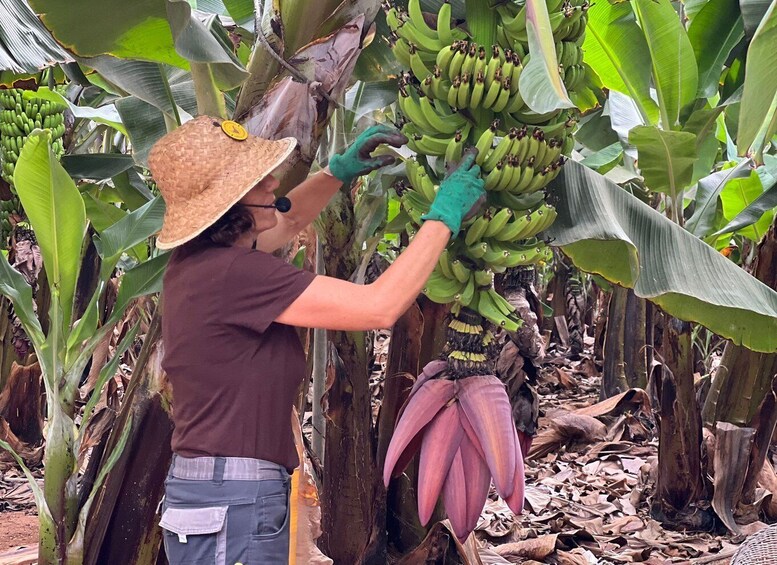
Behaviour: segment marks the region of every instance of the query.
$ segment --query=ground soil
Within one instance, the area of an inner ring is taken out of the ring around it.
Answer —
[[[0,553],[22,546],[29,546],[37,544],[38,534],[38,520],[37,516],[24,512],[17,511],[15,512],[4,512],[0,513]]]

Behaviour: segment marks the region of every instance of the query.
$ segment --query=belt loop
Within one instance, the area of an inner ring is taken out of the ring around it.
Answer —
[[[213,482],[219,485],[223,482],[224,473],[225,469],[226,459],[225,457],[214,457],[213,477],[212,478]]]
[[[177,456],[174,452],[172,455],[171,460],[168,472],[167,478],[170,479],[174,478],[174,473]]]

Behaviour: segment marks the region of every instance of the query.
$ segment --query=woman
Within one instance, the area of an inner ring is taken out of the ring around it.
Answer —
[[[294,207],[283,215],[274,206],[277,181],[271,173],[283,164],[295,145],[294,139],[271,141],[250,136],[237,124],[202,116],[190,121],[161,139],[150,152],[149,167],[168,206],[157,247],[174,248],[164,279],[163,365],[173,386],[173,460],[168,475],[161,517],[166,553],[171,564],[286,564],[289,550],[288,514],[289,474],[298,464],[289,414],[305,370],[305,357],[293,326],[346,330],[363,330],[391,327],[419,294],[452,234],[457,233],[466,214],[484,198],[483,185],[471,154],[445,179],[425,221],[408,247],[372,285],[360,285],[303,271],[271,255],[314,219],[342,184],[394,161],[390,156],[371,157],[371,152],[383,143],[398,147],[407,139],[394,129],[379,125],[366,131],[341,155],[333,156],[328,169],[310,177],[287,195]]]

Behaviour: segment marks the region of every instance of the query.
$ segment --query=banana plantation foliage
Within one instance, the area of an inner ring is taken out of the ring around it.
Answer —
[[[640,546],[623,521],[726,538],[716,550],[729,558],[746,535],[777,520],[774,437],[777,407],[777,0],[637,0],[593,3],[586,0],[184,0],[102,1],[8,0],[0,9],[0,291],[2,298],[0,370],[0,473],[24,474],[40,525],[33,556],[40,564],[155,564],[164,559],[157,511],[171,454],[173,396],[161,366],[161,283],[168,256],[154,244],[166,207],[146,167],[150,148],[161,136],[201,113],[239,122],[252,134],[300,141],[281,177],[281,196],[374,123],[394,124],[409,139],[405,147],[379,149],[398,157],[397,165],[369,174],[342,188],[318,220],[281,253],[302,268],[369,285],[417,234],[445,177],[463,160],[473,160],[487,195],[443,251],[415,304],[393,327],[377,333],[300,331],[310,363],[293,412],[302,464],[293,477],[291,563],[448,563],[571,562],[563,531],[573,527],[578,496],[551,521],[539,514],[569,492],[553,485],[572,454],[604,466],[608,448],[625,441],[643,457],[645,496],[619,505],[578,547],[589,563],[669,558],[669,543]],[[617,522],[624,542],[602,539],[600,530]]]

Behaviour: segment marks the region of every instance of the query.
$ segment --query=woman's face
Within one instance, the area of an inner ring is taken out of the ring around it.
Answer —
[[[240,201],[240,203],[252,205],[272,205],[275,201],[274,191],[279,187],[279,181],[272,175],[268,175],[248,192]],[[277,223],[276,209],[273,207],[266,208],[253,207],[249,208],[253,216],[255,225],[254,232],[257,234],[274,227]]]

